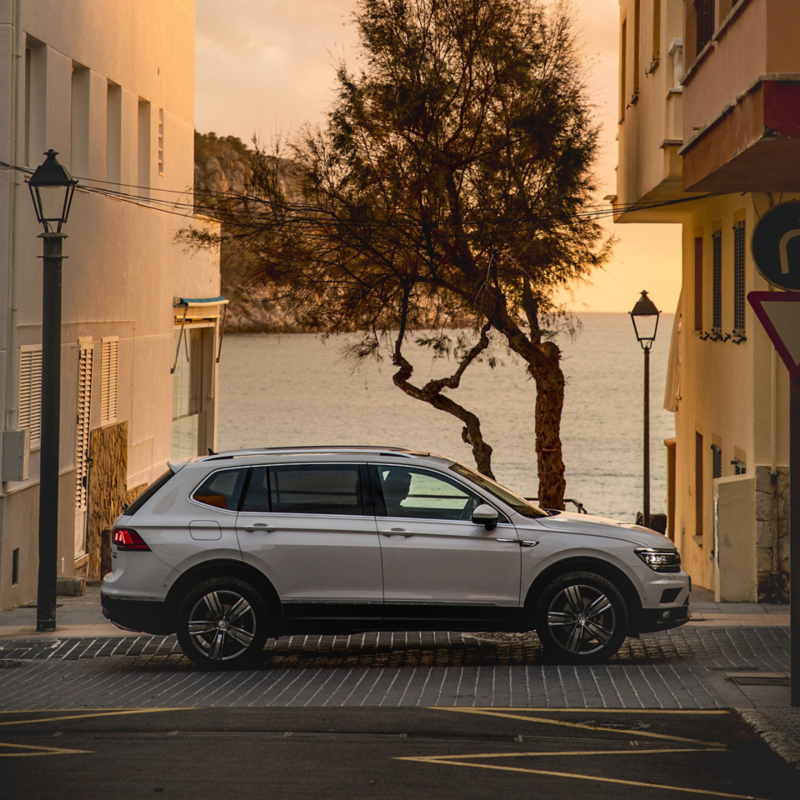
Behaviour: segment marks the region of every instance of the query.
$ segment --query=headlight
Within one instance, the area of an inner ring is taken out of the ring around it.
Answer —
[[[679,552],[674,549],[665,550],[645,548],[640,548],[635,550],[637,556],[649,567],[655,571],[660,572],[676,572],[680,571],[681,561]]]

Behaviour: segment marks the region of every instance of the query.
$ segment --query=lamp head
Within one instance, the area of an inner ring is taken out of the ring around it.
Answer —
[[[656,336],[657,329],[660,312],[652,301],[648,296],[646,291],[642,291],[641,296],[630,313],[637,339],[643,349],[647,350],[651,348]]]
[[[29,188],[34,205],[38,222],[43,225],[45,233],[60,232],[68,217],[75,187],[78,183],[58,161],[56,152],[51,149],[45,153],[46,159],[35,171],[28,181]]]

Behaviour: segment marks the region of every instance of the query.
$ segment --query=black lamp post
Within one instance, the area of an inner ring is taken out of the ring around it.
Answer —
[[[649,360],[650,350],[655,340],[660,312],[648,296],[646,291],[642,291],[641,296],[630,313],[637,339],[644,352],[644,460],[643,523],[645,527],[650,527],[650,448],[649,435],[650,431],[649,396]]]
[[[43,225],[43,277],[41,434],[39,504],[39,549],[37,627],[38,632],[54,631],[56,627],[57,563],[58,553],[58,502],[60,414],[61,318],[62,274],[62,243],[66,235],[61,232],[68,217],[76,182],[56,159],[57,153],[51,149],[46,152],[46,159],[36,170],[28,182],[38,221]]]

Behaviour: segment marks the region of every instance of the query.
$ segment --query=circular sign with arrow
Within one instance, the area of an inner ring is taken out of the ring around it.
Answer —
[[[777,205],[765,213],[758,222],[752,235],[751,244],[752,253],[757,267],[762,276],[770,283],[778,287],[789,290],[800,291],[800,202],[793,201]]]

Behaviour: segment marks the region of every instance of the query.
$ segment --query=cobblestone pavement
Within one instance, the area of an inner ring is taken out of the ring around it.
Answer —
[[[160,707],[435,706],[693,709],[736,707],[734,684],[725,679],[732,673],[785,673],[789,668],[789,631],[784,627],[683,628],[628,640],[616,657],[603,666],[566,667],[545,663],[537,638],[532,635],[419,633],[377,633],[349,636],[297,636],[268,643],[261,668],[244,672],[207,673],[196,670],[180,652],[175,637],[136,635],[118,638],[24,639],[0,640],[0,706],[3,710],[96,707]]]

